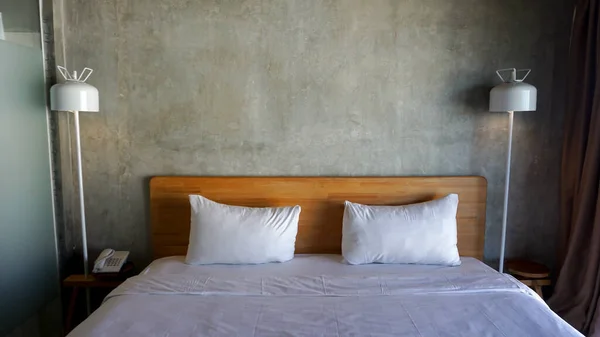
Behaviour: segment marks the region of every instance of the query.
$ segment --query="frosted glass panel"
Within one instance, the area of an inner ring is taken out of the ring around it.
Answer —
[[[41,48],[40,37],[40,27],[38,9],[38,0],[0,0],[0,39],[23,45],[37,48]]]
[[[0,231],[0,293],[2,297],[0,301],[0,337],[25,321],[51,300],[58,296],[58,284],[56,246],[53,220],[51,182],[49,163],[48,136],[44,98],[44,88],[41,50],[21,46],[5,41],[0,41]]]

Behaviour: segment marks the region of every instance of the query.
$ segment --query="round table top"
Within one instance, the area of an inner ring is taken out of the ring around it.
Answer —
[[[545,266],[541,264],[530,261],[524,260],[511,260],[506,262],[506,267],[509,273],[520,276],[528,278],[547,278],[550,274],[550,270]]]

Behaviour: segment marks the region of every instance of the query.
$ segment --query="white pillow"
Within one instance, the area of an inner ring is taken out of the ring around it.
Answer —
[[[300,211],[300,206],[263,208],[232,206],[217,203],[198,195],[189,195],[192,211],[190,237],[185,263],[190,264],[254,264],[289,261],[293,259]]]
[[[443,198],[427,202],[403,206],[368,206],[346,201],[343,222],[342,252],[346,261],[351,264],[386,263],[429,264],[456,266],[461,264],[457,246],[457,227],[456,218],[458,203],[458,195],[451,194]]]

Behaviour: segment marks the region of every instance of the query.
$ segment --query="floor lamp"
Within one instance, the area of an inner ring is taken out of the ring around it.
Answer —
[[[84,274],[87,279],[89,273],[88,266],[88,256],[85,212],[82,167],[79,114],[80,111],[94,112],[99,112],[99,92],[95,87],[84,82],[89,78],[93,70],[89,68],[85,68],[79,77],[75,70],[72,75],[64,67],[58,66],[58,69],[65,79],[65,82],[53,85],[50,91],[51,106],[51,110],[56,111],[61,111],[72,112],[74,116],[75,131],[76,137],[76,152],[80,211],[81,217],[80,221],[82,240],[82,247]],[[90,312],[90,301],[89,289],[86,290],[86,304],[88,315]]]
[[[496,73],[503,83],[493,88],[490,93],[490,105],[489,110],[492,112],[508,112],[509,118],[508,152],[507,156],[503,211],[499,271],[503,272],[504,266],[507,225],[508,205],[509,188],[510,180],[513,125],[514,111],[535,111],[537,102],[537,89],[532,85],[523,82],[530,72],[530,69],[518,70],[514,68],[505,69],[497,70]],[[502,73],[510,72],[510,76],[508,80],[503,77]],[[517,78],[517,74],[521,72],[526,72],[522,78]]]

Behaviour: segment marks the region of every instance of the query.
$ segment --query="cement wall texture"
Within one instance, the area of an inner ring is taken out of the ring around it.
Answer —
[[[497,260],[499,254],[508,114],[488,112],[488,92],[498,81],[493,71],[508,67],[533,68],[528,81],[539,88],[538,112],[516,113],[509,212],[508,256],[529,257],[552,265],[558,216],[559,180],[562,126],[561,89],[571,13],[565,0],[370,0],[292,0],[200,1],[182,0],[60,0],[64,12],[55,19],[55,29],[64,35],[56,38],[57,63],[77,70],[87,66],[95,70],[89,81],[100,90],[101,113],[81,113],[81,124],[89,242],[92,257],[104,247],[132,250],[132,259],[147,262],[151,256],[149,245],[148,177],[159,175],[330,176],[483,175],[489,180],[485,255],[488,261]],[[69,128],[71,121],[64,113],[59,124],[67,227],[71,229],[67,245],[78,245],[77,200],[72,187]]]

